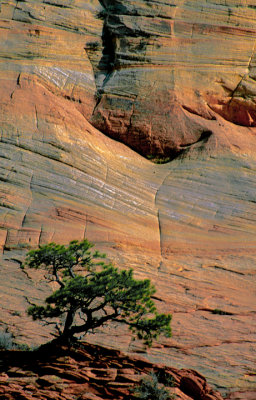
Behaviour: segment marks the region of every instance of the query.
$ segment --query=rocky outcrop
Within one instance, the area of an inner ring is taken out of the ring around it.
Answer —
[[[137,398],[133,394],[132,389],[140,384],[141,379],[153,372],[158,378],[159,385],[166,385],[171,395],[175,395],[176,400],[223,400],[222,396],[208,385],[204,377],[192,370],[169,368],[162,365],[150,363],[138,356],[129,357],[119,352],[92,345],[85,345],[79,349],[56,348],[50,347],[41,351],[29,352],[1,352],[0,381],[0,400],[14,400],[18,399],[27,400],[46,399],[67,400],[75,398],[81,400],[104,400],[110,399],[129,400]]]
[[[5,62],[2,66],[3,71],[27,72],[37,76],[41,82],[53,91],[70,100],[85,117],[90,119],[94,126],[110,136],[123,142],[145,156],[155,155],[173,158],[186,146],[198,141],[207,128],[207,121],[215,118],[216,113],[236,124],[254,128],[256,123],[255,110],[255,25],[256,11],[254,5],[249,2],[233,1],[184,1],[109,0],[74,1],[64,0],[36,1],[29,0],[21,1],[3,0],[1,7],[1,28],[4,39],[1,45],[1,53]],[[200,115],[204,121],[203,125],[192,119],[193,115]],[[10,68],[9,60],[15,60]]]
[[[164,156],[174,157],[185,146],[197,141],[205,129],[190,116],[194,114],[199,115],[207,121],[215,118],[215,112],[236,124],[251,127],[256,125],[255,97],[256,93],[255,72],[255,26],[256,10],[252,2],[230,1],[190,1],[182,0],[165,1],[123,0],[107,1],[102,1],[104,14],[103,43],[105,52],[99,65],[100,71],[96,74],[99,90],[99,99],[92,118],[93,124],[109,135],[127,144],[144,155],[158,154]]]

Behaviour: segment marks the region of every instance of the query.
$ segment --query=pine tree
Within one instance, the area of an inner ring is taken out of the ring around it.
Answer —
[[[105,255],[98,252],[91,253],[92,244],[87,239],[80,242],[72,240],[68,246],[52,243],[41,246],[37,249],[29,251],[23,267],[36,268],[44,268],[53,281],[58,284],[59,288],[46,298],[44,305],[31,305],[26,312],[36,320],[41,320],[45,321],[60,320],[64,321],[60,327],[56,322],[59,331],[58,335],[62,340],[71,341],[79,334],[91,332],[96,328],[101,327],[110,322],[118,322],[128,325],[133,334],[143,341],[147,346],[151,346],[153,339],[157,339],[161,333],[170,338],[171,334],[170,324],[172,315],[159,314],[152,299],[155,292],[155,288],[148,279],[140,280],[134,279],[132,269],[120,271],[110,263],[104,262]]]

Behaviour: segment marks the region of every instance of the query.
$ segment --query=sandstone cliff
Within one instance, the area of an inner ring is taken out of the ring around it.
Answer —
[[[101,1],[104,8],[103,45],[103,56],[96,70],[96,82],[99,94],[99,98],[92,117],[93,124],[111,136],[120,140],[145,155],[158,154],[173,156],[189,145],[199,140],[208,124],[193,120],[192,115],[199,115],[205,120],[215,119],[217,113],[235,124],[251,127],[256,125],[255,102],[256,87],[255,76],[255,27],[256,9],[251,1],[188,1],[184,0],[164,1],[110,1]]]
[[[44,297],[50,289],[36,276],[27,276],[18,268],[27,248],[51,241],[66,243],[70,240],[86,237],[109,255],[120,266],[133,266],[138,276],[149,276],[156,285],[159,310],[173,313],[173,338],[154,347],[147,356],[151,360],[176,367],[193,368],[204,374],[210,382],[223,391],[238,389],[252,391],[255,387],[255,219],[255,56],[254,51],[256,10],[252,0],[178,1],[28,0],[24,1],[2,0],[0,14],[0,102],[1,143],[0,147],[1,213],[0,245],[3,253],[1,264],[1,321],[30,343],[41,342],[49,339],[49,331],[29,321],[25,314],[26,296],[36,299]],[[128,334],[111,330],[90,338],[91,342],[111,344],[126,351],[141,351],[139,344],[130,342]],[[104,134],[127,144],[141,154],[165,158],[172,161],[164,165],[154,164]]]
[[[150,363],[141,357],[130,357],[117,351],[109,350],[98,346],[84,345],[78,349],[61,347],[55,347],[33,352],[2,352],[1,356],[2,362],[0,366],[0,400],[14,400],[18,399],[27,400],[48,400],[52,399],[59,400],[101,400],[105,399],[122,400],[136,399],[131,390],[140,384],[141,379],[153,373],[158,377],[159,384],[169,384],[168,391],[178,400],[192,400],[196,398],[200,400],[223,400],[221,395],[210,387],[203,376],[192,370],[169,368],[162,365]]]

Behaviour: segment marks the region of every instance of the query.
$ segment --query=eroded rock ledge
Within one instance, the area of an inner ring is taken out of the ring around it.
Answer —
[[[99,97],[91,120],[94,125],[106,134],[127,144],[132,148],[144,155],[159,155],[173,157],[181,151],[182,147],[197,141],[206,129],[191,119],[191,114],[199,115],[208,120],[214,119],[217,113],[233,123],[249,127],[256,125],[256,113],[255,98],[256,92],[255,43],[255,26],[256,10],[252,2],[230,1],[186,1],[174,0],[170,1],[120,0],[111,1],[101,0],[103,10],[101,14],[104,21],[102,37],[103,41],[103,55],[98,65],[94,66]]]
[[[1,71],[25,72],[37,76],[41,82],[57,94],[71,101],[82,114],[107,135],[124,143],[145,156],[155,155],[171,159],[182,151],[184,147],[197,142],[207,129],[207,123],[218,115],[235,124],[247,127],[256,127],[256,108],[255,104],[256,86],[255,26],[256,10],[253,1],[230,0],[226,1],[188,0],[157,1],[135,0],[91,0],[86,2],[79,0],[20,1],[3,0],[0,11],[1,31],[4,39],[1,44]],[[193,119],[193,115],[200,115],[206,123],[199,123]]]
[[[218,392],[212,390],[203,376],[192,370],[179,369],[167,367],[159,364],[153,364],[138,356],[127,356],[120,352],[97,346],[84,344],[83,348],[77,349],[70,349],[63,347],[45,347],[42,351],[28,352],[19,352],[15,351],[1,352],[0,375],[0,400],[14,400],[18,399],[27,400],[69,400],[73,399],[82,400],[104,400],[111,399],[128,400],[135,399],[130,390],[139,383],[142,378],[152,372],[157,375],[160,383],[165,383],[168,379],[173,381],[174,387],[169,388],[170,394],[175,394],[176,400],[224,400]]]

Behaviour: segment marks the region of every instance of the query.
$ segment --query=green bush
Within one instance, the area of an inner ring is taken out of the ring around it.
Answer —
[[[143,378],[142,379],[139,385],[135,387],[132,391],[136,398],[140,399],[151,400],[169,400],[174,398],[174,396],[169,393],[169,392],[164,385],[159,383],[157,376],[153,373],[150,373],[149,375]]]
[[[31,349],[30,346],[24,343],[15,343],[15,347],[14,348],[20,351],[33,351],[32,347]]]
[[[0,350],[12,350],[27,351],[31,351],[31,349],[27,344],[23,343],[17,343],[13,340],[15,339],[12,333],[8,332],[8,330],[4,330],[6,331],[0,331]]]
[[[10,350],[16,347],[13,341],[13,338],[12,334],[7,331],[0,331],[0,349],[3,350]]]
[[[169,162],[172,161],[173,157],[168,156],[166,157],[155,155],[147,155],[146,158],[156,164],[164,164]]]

